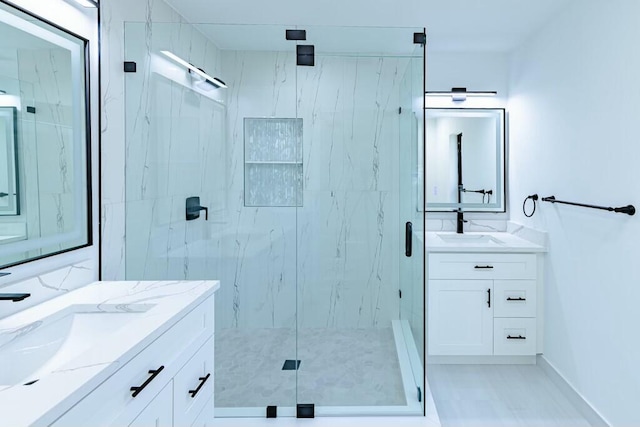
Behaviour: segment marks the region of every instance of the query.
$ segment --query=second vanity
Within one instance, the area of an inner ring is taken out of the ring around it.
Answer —
[[[51,426],[60,427],[83,426],[178,426],[207,425],[213,420],[214,316],[214,293],[219,287],[219,281],[125,281],[121,282],[97,282],[0,320],[0,402],[3,408],[0,426]]]
[[[453,232],[426,232],[427,257],[428,351],[431,363],[535,363],[535,355],[542,352],[542,279],[544,247],[506,232],[471,232],[460,234]]]

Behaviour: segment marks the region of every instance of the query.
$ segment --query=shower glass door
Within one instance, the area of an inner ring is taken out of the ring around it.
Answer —
[[[314,66],[296,66],[297,94],[297,115],[303,122],[302,157],[303,163],[302,198],[296,210],[297,236],[297,341],[300,364],[297,387],[297,403],[315,404],[315,415],[422,414],[423,372],[420,359],[423,331],[423,258],[422,239],[416,239],[423,227],[423,209],[418,209],[416,188],[423,176],[417,171],[418,131],[423,113],[423,46],[413,44],[413,33],[424,31],[402,28],[306,27],[306,40],[298,44],[314,46]]]
[[[422,234],[425,216],[417,190],[425,175],[418,168],[418,145],[422,144],[423,46],[413,44],[413,33],[424,29],[311,27],[128,22],[125,27],[125,61],[136,62],[136,71],[125,74],[126,122],[125,162],[126,190],[126,280],[220,280],[221,286],[215,297],[215,417],[265,417],[268,407],[277,407],[277,416],[296,416],[297,405],[314,404],[315,415],[421,414],[423,410],[424,263]],[[209,215],[186,220],[186,200],[196,196]],[[227,88],[216,87],[183,64],[187,64],[225,82]],[[295,29],[306,30],[306,40],[295,40],[302,34],[284,34]]]

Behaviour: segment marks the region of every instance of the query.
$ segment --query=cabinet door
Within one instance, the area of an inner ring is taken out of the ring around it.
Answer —
[[[493,280],[429,280],[429,355],[493,355],[493,311],[492,290]]]
[[[173,427],[173,385],[171,380],[154,399],[149,404],[134,420],[128,427]]]

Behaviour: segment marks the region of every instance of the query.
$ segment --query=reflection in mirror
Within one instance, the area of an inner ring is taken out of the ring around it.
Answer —
[[[0,193],[8,195],[0,197],[0,268],[85,246],[90,243],[88,198],[88,148],[86,94],[86,41],[59,28],[0,2]]]
[[[505,150],[505,109],[436,109],[426,108],[427,190],[427,211],[451,211],[459,209],[468,212],[505,212],[504,154]]]
[[[17,111],[15,107],[0,107],[0,215],[19,215],[19,196],[17,192],[17,158],[16,154],[17,140],[17,128],[16,124],[17,116]],[[7,94],[4,90],[0,89],[0,94]]]

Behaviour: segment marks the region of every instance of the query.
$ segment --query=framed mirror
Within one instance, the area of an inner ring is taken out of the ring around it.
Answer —
[[[436,212],[452,211],[461,209],[465,212],[505,212],[505,109],[472,109],[426,108],[426,185],[427,211]]]
[[[0,107],[0,215],[18,215],[20,206],[19,203],[17,167],[17,128],[16,124],[17,116],[17,111],[15,107]]]
[[[91,245],[90,195],[88,83],[88,41],[66,30],[0,1],[0,269],[9,266]]]

